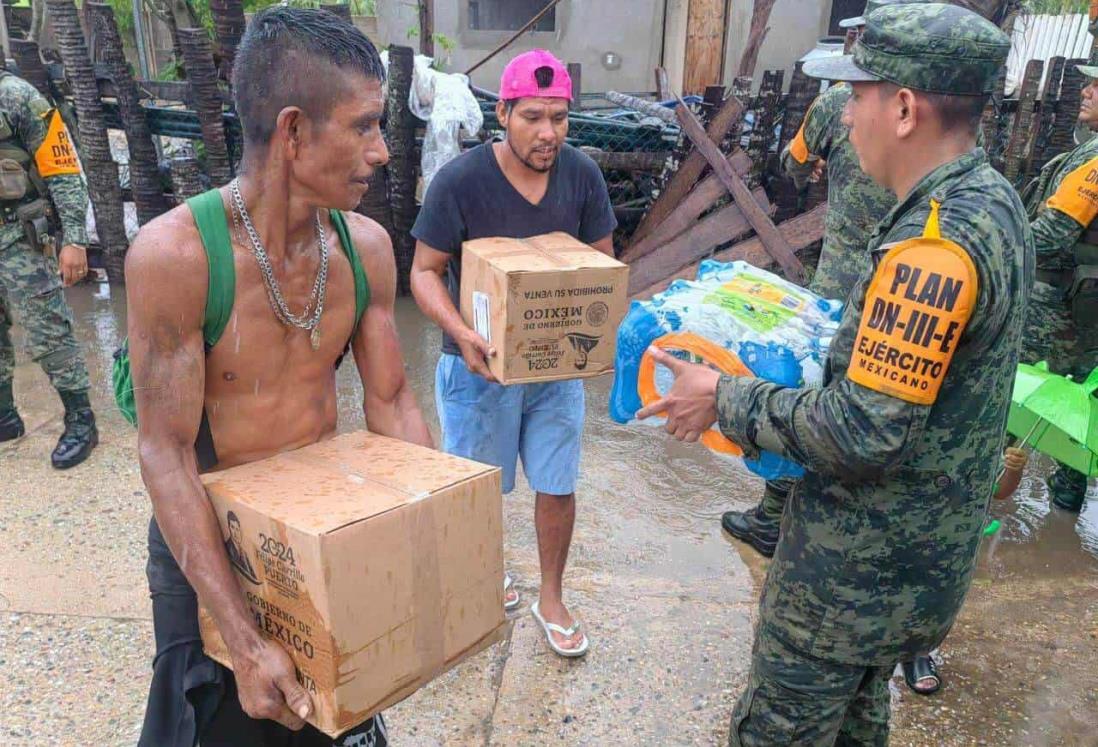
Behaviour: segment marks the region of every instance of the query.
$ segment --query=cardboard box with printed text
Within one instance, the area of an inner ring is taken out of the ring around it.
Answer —
[[[503,607],[502,506],[499,469],[361,431],[202,477],[221,526],[226,548],[248,605],[262,634],[284,645],[297,667],[299,680],[310,693],[315,708],[310,723],[333,737],[406,697],[465,658],[500,640],[505,622]],[[204,648],[213,659],[231,667],[229,654],[208,611],[199,611]]]
[[[503,384],[590,377],[613,372],[617,329],[627,310],[628,267],[561,231],[525,239],[487,238],[465,242],[462,249],[461,310],[464,321],[496,348],[496,355],[488,360],[491,373]]]

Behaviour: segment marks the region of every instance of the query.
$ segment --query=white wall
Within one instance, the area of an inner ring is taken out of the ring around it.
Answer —
[[[660,63],[661,47],[673,90],[681,91],[687,0],[563,0],[557,7],[557,32],[527,34],[472,75],[474,84],[495,91],[505,62],[518,53],[541,46],[549,49],[566,62],[580,62],[583,66],[582,82],[584,91],[654,91],[653,68]],[[760,51],[755,78],[756,88],[765,69],[785,68],[787,86],[795,61],[812,49],[818,39],[826,34],[832,0],[778,0],[770,16],[770,29]],[[435,29],[457,42],[448,70],[463,72],[506,38],[503,32],[488,34],[463,30],[466,0],[435,0]],[[418,3],[414,0],[377,0],[378,35],[383,45],[395,43],[418,47],[418,39],[408,39],[407,30],[418,25]],[[748,35],[753,0],[729,0],[729,23],[725,63],[725,85],[731,85]],[[601,55],[610,50],[622,57],[620,70],[612,71],[603,68]]]
[[[391,44],[397,44],[411,46],[418,51],[419,44],[417,38],[409,39],[407,33],[409,29],[418,27],[418,2],[414,0],[376,0],[376,13],[378,20],[378,39],[383,48]],[[457,0],[435,0],[436,7],[444,5]]]
[[[582,87],[585,92],[654,90],[654,68],[658,65],[663,39],[663,0],[562,0],[556,11],[556,33],[528,33],[475,72],[472,77],[473,83],[493,91],[498,90],[500,75],[507,62],[518,53],[540,47],[548,49],[565,62],[577,62],[582,64]],[[435,30],[457,42],[447,70],[462,72],[480,60],[513,32],[473,32],[466,30],[466,0],[434,0]],[[381,44],[395,43],[418,47],[418,39],[408,40],[406,30],[418,24],[417,3],[413,0],[376,0]],[[604,68],[601,59],[605,52],[615,52],[621,59],[620,69],[614,70]]]
[[[782,69],[786,70],[785,83],[787,88],[792,73],[795,61],[812,49],[819,38],[826,34],[831,8],[831,0],[778,0],[772,11],[769,23],[770,29],[763,42],[755,69],[754,82],[757,89],[765,70]],[[748,35],[753,4],[752,0],[729,0],[729,27],[726,45],[725,74],[725,85],[730,85],[736,74]]]

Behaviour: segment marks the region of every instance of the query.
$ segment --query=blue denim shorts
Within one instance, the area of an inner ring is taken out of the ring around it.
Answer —
[[[506,494],[514,489],[517,461],[520,455],[529,486],[535,491],[553,495],[574,494],[578,475],[585,407],[584,384],[579,380],[521,384],[506,386],[490,382],[468,370],[461,356],[442,354],[436,372],[436,402],[443,433],[443,450],[448,453],[499,467],[503,470],[502,489]]]

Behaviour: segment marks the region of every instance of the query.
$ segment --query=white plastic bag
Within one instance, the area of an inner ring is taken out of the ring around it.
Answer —
[[[415,55],[413,80],[409,95],[409,105],[412,112],[427,123],[422,152],[421,166],[424,191],[440,168],[461,154],[461,130],[471,136],[475,135],[483,125],[483,116],[478,102],[470,90],[467,75],[441,73],[431,68],[432,58],[421,55]]]

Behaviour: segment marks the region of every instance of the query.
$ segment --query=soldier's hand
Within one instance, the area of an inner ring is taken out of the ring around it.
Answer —
[[[273,720],[292,730],[301,730],[312,710],[312,703],[309,695],[297,681],[293,661],[281,646],[269,640],[260,638],[254,649],[246,653],[234,653],[232,659],[240,704],[245,713],[251,718]]]
[[[1028,451],[1015,447],[1006,447],[1004,457],[1005,468],[1011,470],[1019,472],[1023,471],[1028,461]]]
[[[498,381],[490,371],[486,359],[496,355],[496,350],[486,340],[473,330],[466,328],[466,333],[460,336],[456,340],[467,368],[472,372],[483,377],[488,381],[494,383]]]
[[[86,248],[73,244],[68,244],[61,248],[58,261],[64,287],[69,287],[84,279],[88,270]]]
[[[812,183],[817,183],[822,179],[827,163],[826,159],[818,158],[813,165],[813,169],[811,174],[807,180]]]
[[[717,422],[716,392],[720,374],[706,365],[686,363],[655,347],[649,347],[648,352],[658,364],[668,368],[675,377],[674,383],[665,396],[637,412],[636,417],[642,419],[662,414],[666,416],[666,430],[677,439],[694,443]]]

